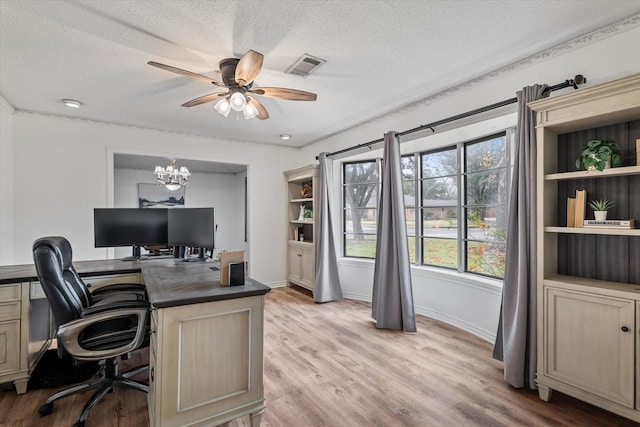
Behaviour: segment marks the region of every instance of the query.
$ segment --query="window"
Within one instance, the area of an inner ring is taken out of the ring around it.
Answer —
[[[422,264],[453,268],[457,268],[458,264],[458,184],[457,149],[453,147],[441,151],[421,153],[421,173],[420,186],[422,191],[421,204],[422,227],[421,231],[422,253]]]
[[[353,163],[345,163],[343,167],[343,226],[343,243],[345,256],[375,258],[377,223],[377,215],[379,179],[379,161],[369,161]]]
[[[446,148],[402,156],[401,163],[406,222],[410,260],[417,265],[428,265],[496,277],[503,277],[506,234],[508,182],[510,176],[508,147],[506,132],[473,141],[461,143]],[[377,207],[379,190],[379,174],[381,159],[343,164],[344,226],[344,256],[375,258],[375,251]]]
[[[507,146],[505,136],[499,136],[488,139],[466,144],[464,150],[465,168],[464,172],[465,184],[465,193],[464,212],[466,220],[466,231],[465,235],[466,251],[466,271],[470,271],[497,277],[504,277],[504,261],[507,224],[508,176]]]

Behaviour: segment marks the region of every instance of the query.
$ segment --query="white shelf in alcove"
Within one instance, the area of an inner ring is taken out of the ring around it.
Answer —
[[[313,224],[313,221],[311,220],[291,220],[289,221],[293,224]]]
[[[585,227],[581,228],[573,227],[566,227],[548,226],[544,228],[544,232],[555,233],[580,234],[614,235],[625,236],[640,236],[640,229],[603,228]]]
[[[288,202],[293,203],[300,203],[309,202],[313,202],[313,198],[303,198],[299,199],[292,199]]]
[[[585,179],[594,178],[599,178],[617,176],[636,175],[640,174],[640,166],[629,166],[623,167],[611,168],[600,171],[596,170],[592,171],[584,171],[568,172],[548,174],[544,176],[544,179],[548,181],[559,180]]]

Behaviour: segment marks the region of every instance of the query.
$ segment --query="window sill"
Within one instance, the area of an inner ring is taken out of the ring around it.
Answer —
[[[470,286],[480,287],[484,289],[490,289],[501,294],[503,286],[503,280],[486,277],[469,273],[462,273],[455,271],[442,268],[427,266],[417,266],[413,264],[411,266],[412,276],[424,278],[436,278],[447,281]],[[343,257],[338,259],[338,264],[348,266],[363,268],[373,268],[375,264],[375,259]]]

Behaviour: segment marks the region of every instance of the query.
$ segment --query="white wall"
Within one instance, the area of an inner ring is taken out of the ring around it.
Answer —
[[[189,208],[206,207],[215,207],[215,221],[218,226],[216,234],[216,248],[215,253],[222,249],[231,250],[246,250],[247,246],[244,240],[244,183],[245,173],[233,174],[210,173],[192,172],[189,183],[185,190],[185,207]],[[138,183],[145,183],[156,185],[154,176],[151,170],[147,171],[130,169],[116,168],[114,174],[114,207],[138,208]],[[131,248],[116,248],[114,252],[116,258],[131,256]],[[245,258],[249,261],[248,253]]]
[[[0,97],[0,207],[0,265],[9,264],[12,258],[13,242],[13,119],[14,109],[6,102],[4,98]]]
[[[93,248],[93,207],[113,207],[114,187],[113,153],[144,154],[176,158],[206,160],[247,165],[250,234],[249,249],[252,261],[249,266],[251,276],[267,284],[282,284],[286,277],[286,200],[283,171],[292,163],[296,153],[293,149],[183,135],[166,132],[37,114],[18,112],[13,117],[14,212],[12,256],[3,261],[7,264],[31,263],[31,243],[40,236],[58,234],[68,236],[73,246],[75,260],[104,258],[105,250]]]
[[[444,91],[429,99],[306,147],[300,154],[299,164],[309,163],[321,151],[331,152],[381,138],[389,130],[402,131],[514,97],[516,91],[527,85],[538,83],[557,84],[580,73],[587,77],[587,87],[640,72],[640,55],[629,53],[638,51],[639,27],[620,33],[615,26],[524,61],[520,64],[478,79],[462,87]],[[471,332],[491,342],[495,340],[501,297],[501,281],[434,268],[412,266],[412,281],[416,313],[439,319]],[[418,134],[405,137],[401,146],[402,153],[426,150],[487,135],[516,124],[515,107],[501,109],[498,117],[487,119],[494,114],[486,114],[475,119],[480,123],[470,125],[471,120],[440,127],[432,136],[430,131],[421,133],[428,135],[417,138]],[[371,301],[374,265],[372,261],[343,258],[338,261],[343,294],[349,298]],[[363,153],[334,160],[336,218],[340,219],[340,161],[381,157],[381,149],[371,149]],[[335,242],[342,242],[341,230],[337,230]],[[574,89],[565,89],[559,93],[569,92]]]

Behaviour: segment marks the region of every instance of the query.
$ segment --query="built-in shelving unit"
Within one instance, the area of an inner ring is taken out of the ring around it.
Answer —
[[[640,74],[622,79],[531,103],[531,108],[537,112],[537,305],[537,382],[541,399],[550,400],[552,390],[568,394],[636,421],[640,421],[640,240],[640,229],[566,227],[566,200],[579,189],[586,189],[588,200],[603,198],[612,199],[616,206],[609,217],[615,219],[633,219],[640,225],[640,166],[637,161],[635,140],[640,138]],[[623,167],[594,171],[575,171],[575,163],[583,144],[592,139],[614,139],[622,146]]]
[[[288,252],[288,282],[313,291],[315,283],[315,245],[314,240],[315,216],[314,201],[316,200],[317,190],[318,165],[310,165],[285,172],[288,202],[288,224],[287,228]],[[311,192],[310,197],[303,197],[303,186],[311,186]],[[310,212],[310,217],[301,216],[301,207]]]

